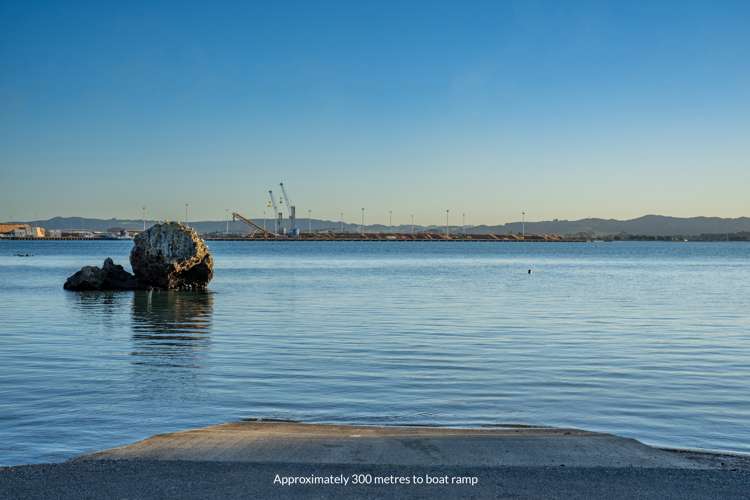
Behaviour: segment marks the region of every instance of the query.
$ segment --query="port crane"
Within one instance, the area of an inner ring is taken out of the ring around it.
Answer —
[[[272,190],[268,190],[269,196],[274,212],[274,225],[275,233],[279,233],[280,229],[282,228],[283,214],[279,209],[274,196]]]
[[[234,221],[239,220],[250,226],[254,230],[251,236],[258,232],[259,232],[265,235],[263,236],[278,237],[278,234],[268,231],[250,219],[245,217],[240,214],[236,212],[232,212],[232,220]]]
[[[299,230],[296,226],[296,206],[292,204],[292,203],[288,195],[283,182],[279,183],[282,193],[283,198],[282,199],[286,206],[287,211],[289,220],[289,226],[286,232],[286,234],[290,236],[295,237],[299,235]]]

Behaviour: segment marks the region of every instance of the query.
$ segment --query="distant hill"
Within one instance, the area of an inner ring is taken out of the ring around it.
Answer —
[[[654,236],[695,236],[703,234],[711,234],[734,233],[750,230],[750,218],[746,217],[735,218],[701,217],[682,218],[656,215],[647,215],[636,219],[625,220],[590,218],[572,221],[560,220],[533,222],[526,222],[526,232],[536,234],[550,233],[565,235],[571,235],[584,233],[599,236],[623,234]],[[495,226],[479,226],[472,228],[472,232],[490,232],[497,233],[520,232],[522,224],[518,222]]]
[[[562,220],[526,222],[526,232],[530,234],[549,234],[574,235],[583,233],[595,236],[616,235],[620,234],[654,236],[695,236],[705,234],[737,233],[750,231],[750,217],[731,218],[705,217],[682,218],[656,215],[647,215],[636,219],[626,220],[591,218],[572,221]],[[55,217],[47,220],[19,221],[50,229],[106,231],[111,228],[140,229],[144,226],[142,220],[122,219],[104,219],[73,217]],[[499,234],[520,233],[522,229],[521,221],[506,224],[489,226],[485,225],[466,227],[468,233],[494,233]],[[307,231],[310,226],[312,230],[339,230],[341,224],[337,221],[313,219],[309,225],[307,219],[299,219],[298,225],[302,231]],[[224,232],[227,228],[227,221],[191,221],[190,225],[201,233]],[[366,230],[371,232],[410,231],[411,225],[402,225],[391,228],[384,225],[367,225]],[[245,233],[250,231],[247,226],[238,221],[229,223],[229,231],[233,233]],[[344,224],[343,229],[347,231],[359,231],[359,224]],[[443,226],[416,226],[417,231],[427,229],[442,230]],[[269,219],[265,222],[269,229],[273,229],[273,221]],[[263,219],[255,219],[259,224],[263,225]],[[147,221],[148,226],[156,221]],[[455,226],[450,230],[457,231]]]

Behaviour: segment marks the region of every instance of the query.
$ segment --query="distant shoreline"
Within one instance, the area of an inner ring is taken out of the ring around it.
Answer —
[[[437,235],[430,237],[396,235],[386,234],[368,234],[364,237],[356,235],[322,235],[304,236],[296,238],[271,238],[240,236],[203,236],[204,240],[211,241],[270,242],[307,242],[311,241],[332,242],[340,241],[355,242],[466,242],[521,243],[600,243],[623,242],[648,242],[683,243],[710,242],[723,243],[750,242],[750,238],[728,237],[687,237],[659,236],[605,237],[590,239],[574,237],[553,237],[533,236],[519,237],[504,235],[495,235],[491,236],[478,234],[453,236],[449,238]],[[53,237],[37,238],[33,237],[1,237],[0,241],[132,241],[130,238]]]
[[[517,238],[499,235],[492,237],[484,235],[452,236],[448,238],[442,236],[432,235],[432,237],[388,237],[391,235],[375,235],[369,234],[364,237],[353,235],[339,235],[335,236],[321,235],[306,236],[294,238],[287,238],[283,237],[273,238],[233,236],[226,237],[206,236],[201,237],[207,241],[233,241],[256,242],[290,242],[323,241],[329,242],[342,241],[385,242],[414,242],[418,241],[433,242],[564,242],[586,242],[591,240],[576,238],[550,237],[537,237],[527,236],[524,240],[521,236]],[[39,238],[29,237],[3,237],[0,241],[6,240],[11,241],[133,241],[129,238],[105,238],[69,237]]]

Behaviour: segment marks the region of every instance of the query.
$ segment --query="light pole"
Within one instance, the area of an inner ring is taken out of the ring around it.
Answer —
[[[365,207],[361,208],[361,222],[360,231],[362,236],[364,236],[365,230],[364,231],[365,217]]]
[[[522,211],[522,239],[525,239],[525,211]]]
[[[343,233],[344,231],[343,213],[342,211],[340,214],[340,233]]]
[[[466,223],[465,221],[466,217],[466,213],[462,213],[462,232],[465,237],[466,233]]]
[[[263,225],[264,233],[266,230],[266,210],[263,210]]]
[[[227,219],[226,222],[226,230],[225,234],[228,235],[229,233],[229,209],[225,209]]]
[[[389,210],[389,232],[393,232],[392,215],[392,210]]]
[[[414,218],[414,214],[411,214],[411,234],[414,235],[415,231]]]
[[[189,204],[187,203],[185,203],[185,225],[189,224],[188,223],[188,212]]]
[[[147,230],[146,229],[146,206],[142,206],[142,215],[143,227],[143,231]]]
[[[310,234],[312,233],[311,226],[311,209],[308,209],[308,234]]]
[[[446,236],[448,239],[450,235],[449,230],[449,213],[450,209],[446,209]]]

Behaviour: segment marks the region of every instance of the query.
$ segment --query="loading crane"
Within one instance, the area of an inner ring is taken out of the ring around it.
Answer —
[[[240,214],[236,212],[232,212],[232,221],[240,220],[254,229],[252,235],[260,231],[265,236],[278,237],[278,234],[268,231],[250,219],[245,217]]]
[[[279,183],[282,193],[283,199],[285,202],[288,214],[289,222],[289,226],[287,232],[289,236],[295,237],[299,235],[299,230],[296,226],[296,206],[292,204],[290,199],[284,186],[283,182]]]
[[[282,228],[283,214],[278,208],[275,198],[271,189],[268,192],[274,212],[275,219],[274,222],[275,233],[279,233],[280,229]]]

